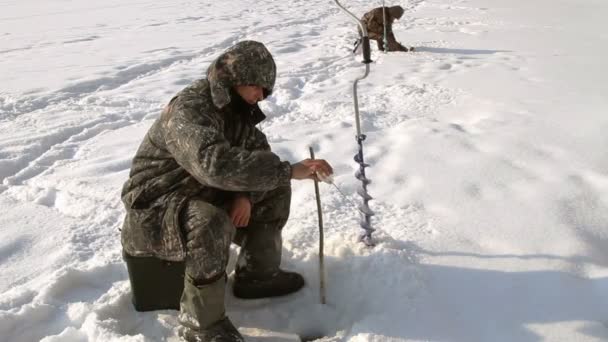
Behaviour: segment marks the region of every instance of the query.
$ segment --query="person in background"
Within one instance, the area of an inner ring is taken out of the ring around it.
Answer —
[[[394,6],[390,7],[378,7],[364,14],[361,20],[367,31],[370,40],[376,40],[379,51],[406,51],[412,51],[415,49],[406,47],[400,44],[396,39],[392,29],[392,24],[395,20],[399,20],[403,16],[404,10],[401,6]],[[384,15],[386,15],[386,24],[387,46],[385,47],[383,43],[384,35]]]

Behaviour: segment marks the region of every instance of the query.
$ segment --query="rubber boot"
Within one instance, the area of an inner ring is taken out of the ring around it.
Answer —
[[[246,299],[255,299],[260,298],[281,296],[293,293],[301,289],[305,283],[304,279],[300,274],[293,272],[288,272],[280,270],[270,275],[264,276],[259,276],[243,274],[237,274],[234,281],[233,288],[234,297]]]
[[[181,298],[180,307],[180,312],[178,319],[181,325],[178,331],[180,337],[187,342],[244,342],[244,339],[225,314],[225,300],[226,277],[225,276],[209,284],[196,286],[192,280],[188,277],[184,282],[184,290]]]

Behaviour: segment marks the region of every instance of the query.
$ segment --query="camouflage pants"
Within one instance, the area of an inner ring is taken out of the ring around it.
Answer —
[[[231,241],[241,245],[241,249],[238,259],[236,271],[237,275],[263,276],[277,271],[281,262],[282,242],[281,232],[288,219],[290,209],[291,189],[288,185],[266,192],[252,207],[251,218],[247,227],[235,228],[230,219],[226,208],[228,203],[219,206],[194,198],[187,203],[180,214],[180,220],[186,242],[185,272],[188,277],[198,284],[210,283],[224,276],[228,261]]]

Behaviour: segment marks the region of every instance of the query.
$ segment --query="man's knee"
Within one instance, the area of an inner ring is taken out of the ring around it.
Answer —
[[[235,228],[224,210],[201,200],[191,200],[185,207],[181,213],[180,217],[186,244],[186,271],[191,278],[198,280],[213,279],[224,273],[228,262],[230,245],[235,233]]]
[[[281,186],[271,191],[275,193],[273,197],[279,198],[282,200],[291,200],[292,190],[290,185],[286,185],[288,186]]]
[[[251,219],[253,221],[258,221],[263,222],[279,220],[287,220],[290,210],[291,197],[292,195],[291,186],[282,186],[265,193],[263,199],[253,205]]]

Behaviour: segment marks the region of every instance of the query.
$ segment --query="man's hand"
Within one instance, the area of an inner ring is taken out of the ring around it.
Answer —
[[[292,171],[291,178],[299,180],[308,179],[315,179],[319,180],[316,175],[317,173],[325,177],[329,177],[333,174],[333,170],[329,163],[322,159],[306,159],[292,165]]]
[[[248,225],[251,213],[252,204],[247,196],[241,194],[237,194],[233,200],[230,210],[230,218],[235,227],[239,228],[241,227],[245,227]]]

